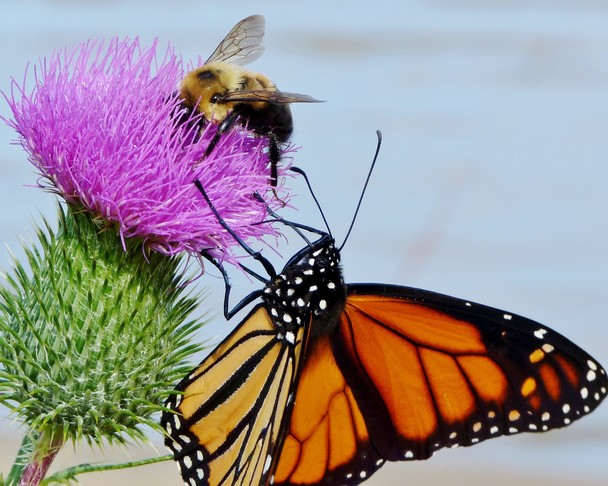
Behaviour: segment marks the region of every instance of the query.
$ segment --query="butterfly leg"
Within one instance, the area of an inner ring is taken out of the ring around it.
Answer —
[[[259,297],[263,293],[259,290],[253,292],[246,296],[230,310],[230,301],[231,284],[225,268],[217,259],[212,257],[207,251],[201,252],[201,256],[219,270],[222,276],[225,286],[225,291],[223,307],[223,312],[226,320],[230,320],[234,315],[251,302]],[[240,266],[249,274],[262,281],[266,280],[256,273],[246,267]]]

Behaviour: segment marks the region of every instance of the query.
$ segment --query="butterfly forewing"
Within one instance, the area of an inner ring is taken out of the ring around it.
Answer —
[[[164,412],[161,421],[168,433],[166,444],[172,451],[184,480],[193,486],[204,485],[261,484],[270,473],[271,460],[277,455],[276,449],[283,415],[289,410],[288,395],[294,384],[300,348],[285,346],[264,309],[258,305],[223,343],[176,387],[184,394],[171,397],[167,404],[175,413]]]
[[[527,431],[542,431],[567,425],[595,408],[606,395],[607,380],[605,371],[587,353],[559,334],[531,320],[482,305],[422,290],[384,285],[350,285],[346,308],[341,318],[339,337],[332,341],[337,361],[353,391],[368,426],[373,445],[386,460],[425,459],[439,448],[475,444],[490,437]]]

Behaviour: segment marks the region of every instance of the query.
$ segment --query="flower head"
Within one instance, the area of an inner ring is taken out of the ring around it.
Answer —
[[[37,244],[25,249],[27,262],[24,266],[15,260],[12,272],[2,275],[5,285],[0,287],[0,403],[6,406],[31,429],[59,442],[85,440],[96,444],[103,440],[124,442],[129,438],[145,440],[143,424],[160,430],[154,415],[161,411],[170,384],[182,377],[191,366],[184,362],[201,348],[190,341],[202,323],[191,320],[190,315],[201,299],[184,285],[186,276],[180,268],[180,258],[168,258],[155,252],[145,258],[140,251],[121,252],[116,237],[108,232],[100,234],[96,225],[86,214],[60,211],[58,229],[55,233],[48,223],[39,231]]]
[[[30,160],[41,174],[46,187],[58,193],[70,203],[89,211],[96,217],[116,227],[122,238],[138,238],[148,247],[166,254],[211,250],[217,257],[230,258],[229,247],[235,242],[222,228],[192,181],[200,179],[214,205],[233,230],[244,240],[277,234],[271,224],[260,224],[267,216],[267,207],[252,196],[260,193],[274,210],[290,197],[283,188],[279,188],[279,199],[271,193],[266,140],[255,136],[245,129],[226,132],[208,157],[204,156],[205,150],[217,127],[209,124],[202,134],[198,134],[200,124],[185,122],[176,88],[184,74],[183,62],[169,49],[162,60],[158,59],[156,42],[151,48],[143,48],[138,40],[120,40],[115,38],[107,42],[89,41],[73,49],[65,49],[42,61],[34,70],[34,87],[30,90],[23,84],[15,83],[8,101],[15,119],[5,121],[17,131]]]

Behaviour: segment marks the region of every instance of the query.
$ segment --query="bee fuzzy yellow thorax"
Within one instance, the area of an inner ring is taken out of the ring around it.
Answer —
[[[202,66],[188,73],[182,81],[181,92],[181,97],[187,105],[200,111],[207,121],[218,123],[225,119],[232,110],[234,103],[218,103],[213,100],[231,91],[242,90],[248,73],[242,68],[226,62],[214,62]]]

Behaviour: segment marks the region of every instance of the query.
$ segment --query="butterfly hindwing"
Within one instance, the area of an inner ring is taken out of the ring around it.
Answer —
[[[166,405],[176,413],[164,412],[161,422],[168,433],[166,444],[172,451],[183,479],[192,486],[207,485],[239,485],[262,484],[269,475],[273,458],[277,456],[280,439],[280,426],[290,407],[288,400],[290,391],[294,386],[301,347],[286,346],[277,336],[276,329],[263,306],[258,305],[241,323],[201,364],[175,388],[183,394],[171,397]],[[295,338],[302,340],[301,334]]]
[[[274,476],[274,485],[319,484],[343,484],[344,480],[352,476],[351,464],[363,465],[369,474],[381,466],[384,462],[371,446],[367,427],[353,393],[336,362],[331,348],[329,338],[325,338],[316,343],[306,354],[296,394],[295,403],[289,424],[289,428]]]

